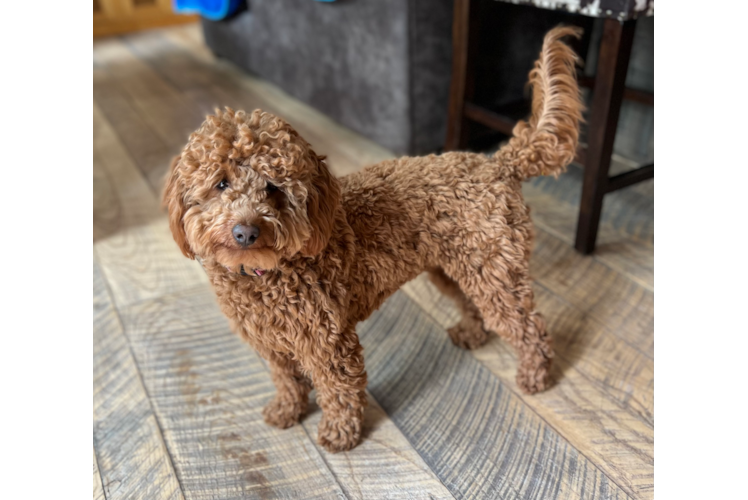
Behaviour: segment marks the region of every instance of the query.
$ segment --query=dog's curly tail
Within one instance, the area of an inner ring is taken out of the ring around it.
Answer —
[[[557,27],[546,34],[539,57],[529,75],[529,84],[532,89],[532,114],[528,121],[519,121],[513,129],[513,138],[495,154],[509,175],[520,180],[541,175],[560,175],[575,157],[579,136],[579,125],[582,120],[583,106],[576,78],[575,66],[579,60],[573,50],[559,39],[569,35],[580,38],[582,29],[573,27]]]

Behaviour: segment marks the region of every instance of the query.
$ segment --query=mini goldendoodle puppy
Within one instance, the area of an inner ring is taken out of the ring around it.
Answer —
[[[529,210],[522,201],[521,182],[532,176],[561,173],[575,156],[582,106],[575,77],[576,54],[558,39],[579,33],[574,28],[556,28],[546,35],[540,57],[530,75],[533,94],[531,119],[516,125],[513,138],[493,156],[459,152],[385,161],[338,180],[331,176],[323,158],[286,122],[259,109],[250,114],[229,109],[208,117],[171,166],[164,195],[174,238],[187,257],[200,259],[234,331],[248,341],[270,365],[278,395],[263,409],[266,422],[283,429],[294,424],[306,413],[309,391],[316,386],[323,414],[318,431],[318,442],[331,452],[352,449],[360,439],[367,381],[362,350],[355,328],[403,284],[427,270],[439,288],[457,302],[463,313],[462,321],[448,332],[455,344],[468,349],[482,345],[493,331],[515,347],[519,361],[517,384],[528,394],[545,389],[553,351],[542,316],[535,310],[528,268],[533,236]]]

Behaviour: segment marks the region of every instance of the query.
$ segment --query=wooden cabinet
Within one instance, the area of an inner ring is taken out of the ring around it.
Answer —
[[[196,21],[199,16],[189,15],[178,15],[173,12],[171,0],[93,0],[93,36],[113,35],[150,28]]]

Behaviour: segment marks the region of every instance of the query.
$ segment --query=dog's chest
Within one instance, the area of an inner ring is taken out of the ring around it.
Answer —
[[[293,354],[297,347],[311,338],[341,329],[338,313],[342,307],[340,293],[346,291],[342,288],[333,286],[326,282],[294,275],[276,279],[246,278],[214,281],[214,286],[222,310],[231,322],[234,330],[258,349],[269,349],[280,353]]]

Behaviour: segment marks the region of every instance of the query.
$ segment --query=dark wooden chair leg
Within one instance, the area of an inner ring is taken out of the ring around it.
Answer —
[[[606,19],[599,54],[588,131],[588,148],[586,154],[583,187],[576,236],[575,248],[584,255],[594,251],[604,195],[608,190],[608,174],[621,105],[624,93],[626,76],[634,34],[635,20],[622,23],[614,19]]]
[[[464,110],[467,86],[470,30],[470,0],[454,0],[453,30],[452,34],[453,46],[452,76],[451,80],[447,132],[444,149],[446,151],[458,150],[465,147],[466,137],[466,121],[464,115]]]

